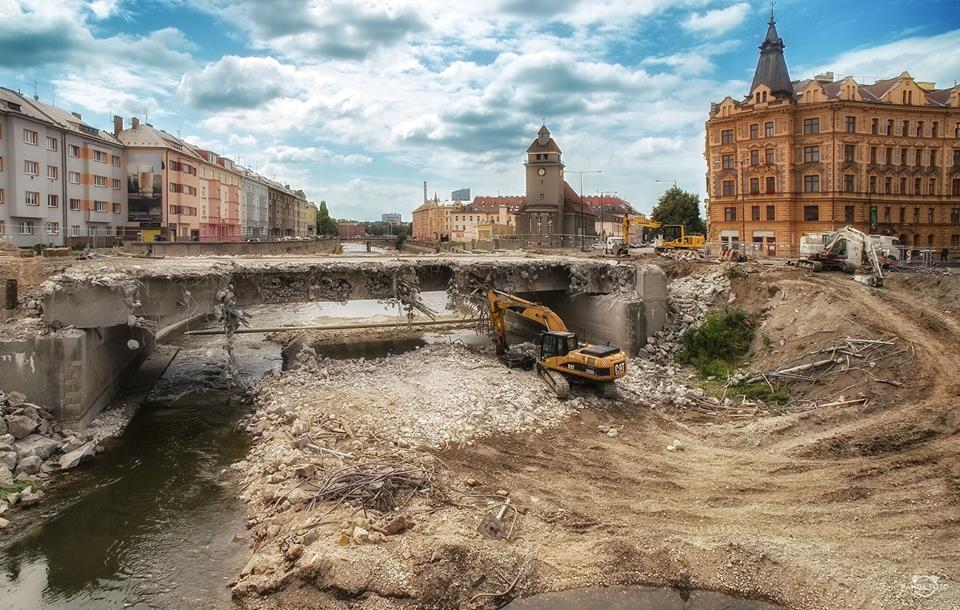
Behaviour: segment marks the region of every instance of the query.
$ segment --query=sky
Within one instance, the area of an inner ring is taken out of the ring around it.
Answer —
[[[771,10],[769,2],[693,0],[0,0],[0,84],[82,114],[87,123],[110,130],[113,114],[139,118],[304,191],[313,202],[326,201],[333,217],[374,221],[382,212],[400,211],[406,220],[423,198],[422,182],[443,201],[457,188],[471,188],[474,195],[524,194],[524,152],[544,120],[561,148],[568,171],[603,171],[583,175],[583,193],[616,192],[642,211],[649,211],[670,182],[705,197],[704,126],[712,102],[746,96]],[[774,9],[791,77],[796,81],[828,70],[866,82],[908,71],[917,79],[951,87],[960,77],[960,3],[956,0],[779,0]],[[572,187],[580,191],[580,175],[567,174]]]

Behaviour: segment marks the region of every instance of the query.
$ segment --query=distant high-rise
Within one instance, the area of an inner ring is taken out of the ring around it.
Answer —
[[[451,197],[451,201],[458,201],[462,202],[471,200],[471,191],[468,187],[463,189],[459,189],[452,192]]]

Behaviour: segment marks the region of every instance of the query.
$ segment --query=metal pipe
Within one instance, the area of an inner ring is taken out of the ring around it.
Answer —
[[[480,318],[452,320],[442,320],[415,322],[380,323],[353,325],[312,325],[277,327],[249,328],[240,328],[233,332],[237,334],[249,334],[307,330],[340,330],[386,328],[431,326],[452,325],[462,325],[480,322]],[[207,335],[220,335],[226,332],[221,329],[201,329],[203,330],[186,331],[184,335],[196,336]]]

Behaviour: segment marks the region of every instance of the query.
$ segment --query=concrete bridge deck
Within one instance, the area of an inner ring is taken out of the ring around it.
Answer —
[[[463,295],[477,279],[509,292],[534,294],[560,313],[569,326],[594,342],[610,342],[634,354],[648,335],[662,327],[666,316],[666,277],[659,267],[607,260],[556,256],[452,255],[437,256],[397,255],[374,257],[329,256],[256,258],[222,257],[146,259],[122,258],[80,263],[43,284],[43,320],[57,332],[0,343],[0,361],[13,365],[0,367],[0,388],[25,392],[34,401],[47,405],[63,423],[82,426],[100,411],[117,389],[120,380],[134,371],[153,349],[156,336],[143,326],[161,330],[184,326],[186,321],[213,314],[219,292],[230,289],[239,305],[368,299],[408,301],[423,291],[446,291],[455,297]]]
[[[561,257],[444,256],[234,258],[121,259],[95,265],[75,267],[44,284],[44,320],[50,324],[83,328],[95,328],[126,324],[132,315],[156,321],[161,328],[197,314],[214,310],[218,291],[231,288],[239,305],[277,303],[399,298],[404,291],[437,291],[466,290],[475,279],[487,282],[502,290],[516,292],[565,291],[577,294],[639,293],[646,301],[665,300],[665,287],[660,269],[608,260]]]

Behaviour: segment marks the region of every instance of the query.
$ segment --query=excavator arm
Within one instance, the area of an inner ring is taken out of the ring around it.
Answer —
[[[494,331],[498,356],[507,350],[505,314],[508,310],[521,317],[538,323],[543,326],[549,331],[566,331],[567,327],[558,315],[545,306],[487,287],[487,298],[489,306],[492,326]]]

